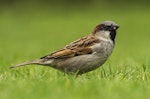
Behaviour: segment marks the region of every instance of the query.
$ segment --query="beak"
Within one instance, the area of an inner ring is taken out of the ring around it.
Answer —
[[[117,25],[113,25],[112,28],[114,30],[116,30],[120,27]]]

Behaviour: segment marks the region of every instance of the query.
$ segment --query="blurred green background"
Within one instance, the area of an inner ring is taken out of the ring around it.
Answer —
[[[150,22],[150,11],[149,0],[113,0],[1,0],[0,3],[0,74],[0,98],[3,99],[29,99],[40,98],[45,99],[49,98],[76,99],[90,98],[121,99],[141,99],[150,97],[150,63],[149,65],[150,57],[150,30],[149,26]],[[8,70],[9,66],[15,64],[28,60],[32,60],[48,54],[62,47],[76,39],[89,34],[97,24],[106,20],[111,20],[120,25],[116,39],[116,45],[113,53],[104,66],[94,71],[76,78],[68,76],[65,76],[60,72],[48,67],[32,66],[20,68],[13,70]]]

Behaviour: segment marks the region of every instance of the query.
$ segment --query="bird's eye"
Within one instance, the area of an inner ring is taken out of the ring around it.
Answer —
[[[104,31],[105,30],[108,30],[112,27],[110,26],[103,26]]]

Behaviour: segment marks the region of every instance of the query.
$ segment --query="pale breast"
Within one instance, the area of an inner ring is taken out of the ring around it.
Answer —
[[[114,47],[114,46],[113,42],[107,41],[102,41],[98,44],[96,44],[92,47],[93,51],[93,54],[100,56],[102,58],[108,58],[112,52]]]

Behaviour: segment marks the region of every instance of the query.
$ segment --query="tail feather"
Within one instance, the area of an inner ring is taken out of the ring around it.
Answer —
[[[30,65],[38,64],[38,65],[42,64],[42,63],[41,59],[37,59],[39,60],[35,60],[26,62],[12,66],[11,65],[10,69],[23,66]]]

